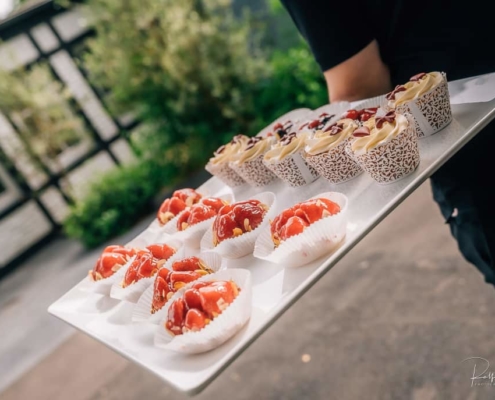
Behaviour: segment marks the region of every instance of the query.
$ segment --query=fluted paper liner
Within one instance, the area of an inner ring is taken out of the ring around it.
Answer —
[[[410,115],[405,115],[409,122],[407,128],[402,131],[397,137],[388,142],[374,148],[366,153],[359,155],[354,154],[351,147],[351,142],[347,143],[346,150],[350,156],[354,158],[365,171],[376,181],[381,184],[385,184],[394,182],[405,177],[414,171],[420,163],[420,157],[418,147],[418,137],[416,131],[416,127]]]
[[[124,288],[122,285],[125,275],[125,274],[131,263],[129,263],[124,270],[122,267],[115,275],[119,274],[114,280],[110,292],[110,297],[121,300],[124,300],[132,303],[136,303],[141,295],[154,280],[154,276],[147,278],[143,278],[132,284]],[[161,243],[164,243],[176,249],[176,253],[167,260],[164,265],[165,265],[175,258],[183,247],[182,242],[176,239],[170,239]]]
[[[230,163],[231,168],[233,168],[250,186],[255,187],[262,187],[267,185],[277,178],[277,177],[271,170],[267,168],[263,162],[264,153],[251,160],[241,163],[235,161]]]
[[[264,227],[255,244],[254,255],[257,258],[266,260],[273,263],[285,265],[283,267],[296,267],[304,265],[330,252],[340,244],[345,237],[347,228],[347,216],[348,200],[346,196],[341,193],[335,192],[325,192],[311,198],[326,198],[340,205],[341,211],[337,214],[325,217],[313,223],[305,229],[299,234],[291,237],[281,242],[278,247],[275,247],[271,235],[270,224]]]
[[[293,187],[299,187],[310,183],[316,180],[319,176],[318,172],[303,159],[301,155],[303,149],[302,149],[286,157],[279,161],[270,161],[263,160],[264,164],[276,175],[282,180]]]
[[[86,292],[93,293],[101,294],[106,296],[110,296],[111,289],[115,282],[119,281],[122,277],[127,269],[135,258],[133,255],[119,270],[109,277],[96,281],[92,281],[88,275],[85,279],[85,285],[81,287],[81,290]]]
[[[213,245],[213,233],[212,229],[207,230],[201,241],[201,250],[207,252],[209,251],[214,252],[227,259],[234,259],[242,257],[252,253],[254,248],[255,242],[257,237],[260,233],[264,226],[268,224],[270,220],[274,218],[276,214],[275,199],[274,193],[270,192],[264,192],[249,198],[258,200],[268,206],[269,208],[261,224],[256,229],[236,237],[224,240],[216,246]]]
[[[187,246],[194,248],[199,248],[200,246],[201,239],[207,229],[211,228],[215,217],[206,220],[190,226],[184,231],[177,231],[177,221],[176,219],[174,224],[167,224],[164,228],[164,233],[168,235],[172,236],[176,239],[180,240]],[[226,194],[218,197],[232,205],[235,197],[231,194]],[[186,210],[185,210],[178,214],[177,219],[182,215]]]
[[[417,133],[419,138],[429,136],[439,131],[449,124],[452,120],[452,115],[446,74],[442,72],[443,82],[421,96],[408,102],[395,107],[396,112],[403,114],[408,113],[413,116],[416,125]]]
[[[320,175],[331,183],[336,184],[342,183],[354,178],[363,172],[362,168],[356,162],[353,158],[348,155],[346,150],[347,139],[337,146],[329,150],[319,154],[314,155],[304,152],[303,156],[308,164],[312,166]],[[314,140],[316,141],[319,139],[309,139],[308,143]]]
[[[249,320],[251,315],[252,301],[251,279],[249,270],[239,269],[227,269],[214,274],[202,277],[197,281],[227,281],[231,280],[235,282],[240,289],[239,294],[229,306],[218,316],[211,321],[206,327],[199,331],[195,332],[188,332],[181,335],[174,336],[168,333],[164,325],[166,321],[166,317],[168,313],[168,309],[174,300],[182,296],[184,292],[191,284],[179,290],[165,307],[164,317],[157,328],[154,339],[154,343],[157,347],[181,353],[190,354],[194,354],[206,352],[218,347],[238,332]]]
[[[232,187],[236,187],[245,184],[245,181],[230,167],[228,162],[221,163],[217,164],[213,164],[213,163],[209,161],[205,167],[206,170],[226,184],[228,186]]]
[[[382,95],[374,97],[358,101],[352,103],[350,108],[348,109],[353,109],[360,110],[368,108],[378,108],[387,109],[386,104],[387,104],[386,95]]]
[[[152,279],[152,284],[147,287],[138,300],[136,305],[134,308],[132,316],[132,321],[137,322],[147,321],[148,322],[156,324],[167,315],[163,313],[169,301],[171,300],[168,300],[164,307],[153,314],[151,313],[151,309],[154,292],[154,282],[156,276]],[[215,273],[223,269],[222,257],[215,253],[205,253],[197,252],[194,254],[186,254],[185,248],[181,248],[178,255],[165,264],[164,267],[172,271],[172,266],[173,262],[195,255],[204,261],[208,267],[214,271]],[[206,275],[207,277],[214,274]]]

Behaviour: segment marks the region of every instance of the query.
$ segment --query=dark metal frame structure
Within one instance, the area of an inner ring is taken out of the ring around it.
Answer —
[[[51,226],[51,231],[38,242],[29,244],[21,254],[0,269],[0,279],[13,270],[27,255],[40,248],[60,231],[60,225],[40,199],[40,195],[48,188],[53,187],[59,192],[67,204],[72,204],[73,200],[64,190],[60,182],[62,178],[88,160],[102,151],[106,152],[117,166],[121,163],[112,151],[110,145],[124,136],[121,132],[130,131],[137,125],[136,119],[124,125],[106,109],[104,100],[98,89],[92,86],[85,71],[75,63],[86,82],[119,131],[112,138],[105,138],[101,136],[81,107],[72,98],[68,103],[72,112],[81,118],[94,143],[93,147],[82,156],[72,162],[61,172],[54,173],[38,156],[37,160],[35,155],[30,155],[48,178],[42,186],[36,189],[31,187],[28,181],[16,167],[13,161],[0,146],[0,163],[14,180],[21,192],[21,196],[6,207],[0,210],[0,222],[9,215],[28,202],[33,200]],[[51,0],[40,0],[39,2],[12,15],[0,22],[0,41],[4,42],[20,34],[25,35],[38,52],[38,58],[23,66],[29,69],[35,64],[45,62],[55,79],[65,87],[67,86],[49,62],[49,57],[62,50],[66,51],[72,59],[76,58],[74,49],[88,38],[94,35],[94,31],[89,30],[69,41],[62,39],[51,21],[54,16],[66,11]],[[33,37],[31,29],[41,23],[50,28],[52,34],[58,39],[59,45],[55,48],[47,52],[41,48]],[[15,130],[15,125],[9,120],[9,116],[3,113]],[[23,136],[16,131],[17,136],[25,143]]]

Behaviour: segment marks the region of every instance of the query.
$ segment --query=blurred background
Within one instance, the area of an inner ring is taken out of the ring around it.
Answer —
[[[183,398],[145,372],[46,314],[46,307],[86,275],[106,243],[126,243],[148,225],[161,200],[177,186],[197,186],[209,176],[202,169],[212,151],[238,133],[253,135],[280,115],[299,107],[316,108],[328,102],[324,80],[308,49],[278,0],[85,0],[0,0],[0,261],[0,399],[133,399],[141,396]],[[477,272],[462,260],[434,204],[426,184],[318,284],[200,397],[206,398],[260,398],[410,399],[492,399],[495,388],[470,388],[471,370],[460,362],[466,357],[478,356],[495,359],[495,343],[489,328],[495,321],[493,289],[485,285]]]

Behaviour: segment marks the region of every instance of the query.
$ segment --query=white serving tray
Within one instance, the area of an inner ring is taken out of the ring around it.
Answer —
[[[285,311],[396,207],[444,163],[495,117],[495,99],[489,102],[453,105],[454,121],[446,128],[433,136],[419,140],[421,163],[413,174],[395,183],[383,186],[376,183],[366,174],[340,185],[331,185],[321,178],[309,185],[296,190],[280,183],[258,190],[242,187],[235,190],[236,199],[246,198],[262,191],[271,190],[277,194],[278,207],[285,207],[327,191],[337,191],[349,196],[349,218],[347,238],[342,246],[333,253],[303,267],[287,269],[249,256],[228,262],[231,266],[248,268],[252,272],[253,292],[253,314],[247,326],[225,344],[208,353],[190,356],[167,352],[153,346],[154,325],[129,322],[133,305],[96,294],[89,294],[80,290],[81,282],[50,306],[49,312],[103,343],[123,356],[140,365],[179,390],[191,394],[199,393],[211,382]],[[219,195],[229,191],[216,177],[203,184],[210,194]],[[466,86],[465,80],[449,83],[451,92],[460,93]]]

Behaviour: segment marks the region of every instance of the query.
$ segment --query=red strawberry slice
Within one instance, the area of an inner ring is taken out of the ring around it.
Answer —
[[[185,304],[183,298],[177,298],[171,305],[168,312],[167,320],[165,326],[169,331],[176,335],[182,334],[182,328],[185,316]]]
[[[201,260],[198,257],[194,256],[190,257],[179,260],[173,262],[172,267],[173,271],[194,271],[201,268],[200,264]]]
[[[201,309],[201,297],[199,291],[195,288],[189,288],[184,292],[183,297],[187,308],[190,309],[196,308]]]
[[[174,248],[165,244],[153,244],[146,247],[152,254],[157,260],[168,260],[176,251]]]
[[[207,321],[207,317],[204,313],[197,309],[191,309],[187,311],[184,323],[184,328],[190,331],[198,331],[202,329],[206,326]]]

